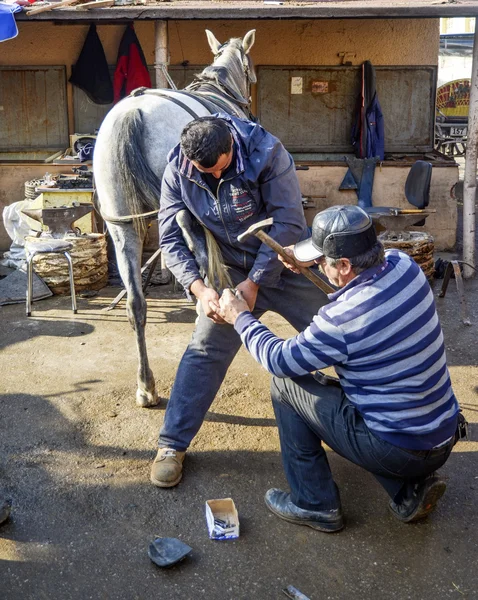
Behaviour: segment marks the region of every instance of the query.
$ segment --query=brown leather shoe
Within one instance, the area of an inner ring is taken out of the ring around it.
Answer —
[[[156,486],[165,488],[172,487],[178,484],[182,477],[182,465],[185,456],[185,452],[180,452],[172,448],[166,448],[160,448],[153,463],[151,471],[151,482]]]

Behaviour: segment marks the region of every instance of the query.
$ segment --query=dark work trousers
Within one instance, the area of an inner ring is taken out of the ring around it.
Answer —
[[[343,457],[371,472],[387,492],[391,499],[398,502],[409,494],[412,487],[445,463],[453,446],[452,442],[439,449],[422,452],[418,455],[393,445],[373,435],[352,403],[348,400],[340,387],[324,386],[311,375],[290,379],[272,378],[271,394],[279,432],[283,465],[290,488],[292,503],[301,508],[311,510],[328,510],[340,507],[340,497],[329,466],[326,452],[322,446],[322,441]]]
[[[241,346],[241,338],[230,324],[216,324],[206,316],[200,306],[197,323],[190,343],[180,362],[167,407],[163,426],[160,433],[159,447],[170,447],[180,451],[185,451],[199,430],[232,361]],[[283,290],[261,286],[258,293],[256,304],[253,314],[258,318],[268,310],[281,314],[296,330],[301,331],[308,327],[322,305],[328,302],[327,296],[306,278],[284,268],[282,275],[285,286]],[[235,286],[247,278],[248,271],[232,268],[229,271]]]

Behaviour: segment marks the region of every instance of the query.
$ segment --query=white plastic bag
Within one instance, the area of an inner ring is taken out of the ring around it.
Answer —
[[[23,262],[26,258],[24,248],[25,242],[25,238],[32,230],[40,232],[42,228],[41,223],[27,216],[21,212],[23,208],[27,208],[31,205],[31,201],[26,200],[13,203],[3,209],[3,223],[8,235],[13,240],[9,251],[4,254],[5,261],[0,261],[2,265],[13,268],[21,268]]]

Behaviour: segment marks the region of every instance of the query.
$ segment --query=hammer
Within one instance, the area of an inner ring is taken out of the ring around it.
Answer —
[[[302,266],[294,257],[287,254],[282,246],[269,236],[263,229],[273,224],[273,218],[268,218],[252,225],[243,233],[238,236],[237,241],[241,242],[251,235],[255,235],[261,241],[285,259],[288,263],[292,264],[306,277],[327,295],[335,291],[331,286],[324,281],[313,271],[309,268]]]

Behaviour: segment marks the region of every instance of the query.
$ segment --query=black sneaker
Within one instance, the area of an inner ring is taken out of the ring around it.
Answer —
[[[290,498],[290,494],[278,489],[269,489],[265,496],[265,502],[267,507],[277,516],[282,519],[295,524],[308,526],[317,530],[330,533],[339,531],[344,527],[343,518],[340,508],[332,510],[316,511],[302,509],[293,504]]]
[[[399,505],[391,500],[389,507],[396,518],[405,523],[414,522],[426,518],[435,508],[438,501],[443,495],[446,489],[446,483],[438,477],[434,476],[426,479],[415,486],[412,496],[403,500]]]

